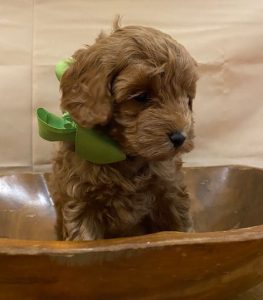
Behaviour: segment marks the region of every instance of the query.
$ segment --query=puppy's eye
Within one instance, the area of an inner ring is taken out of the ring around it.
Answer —
[[[137,95],[133,97],[133,99],[140,103],[146,103],[150,101],[150,97],[148,93],[147,92],[143,92],[143,93]]]
[[[192,111],[193,101],[193,97],[192,97],[188,95],[187,97],[188,99],[188,106],[191,111]]]

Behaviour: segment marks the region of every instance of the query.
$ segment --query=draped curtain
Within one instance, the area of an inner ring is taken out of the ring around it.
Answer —
[[[156,27],[170,34],[186,47],[199,64],[200,79],[198,85],[197,96],[194,102],[194,111],[196,126],[196,146],[193,152],[184,156],[185,165],[213,165],[236,164],[263,167],[263,7],[263,0],[189,0],[185,1],[177,0],[109,0],[88,1],[82,0],[12,0],[8,1],[0,0],[0,112],[0,172],[13,171],[35,171],[48,170],[55,144],[39,139],[35,115],[36,107],[44,107],[53,112],[59,113],[59,85],[54,73],[54,65],[62,58],[68,57],[77,49],[86,44],[91,44],[102,29],[110,33],[112,20],[117,13],[123,17],[123,25],[137,24]]]

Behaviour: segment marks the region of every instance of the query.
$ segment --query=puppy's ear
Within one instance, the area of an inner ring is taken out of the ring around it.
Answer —
[[[91,128],[98,124],[106,124],[111,115],[112,109],[112,99],[110,90],[108,74],[106,67],[102,62],[103,50],[97,43],[88,48],[79,50],[73,55],[74,61],[63,75],[61,79],[61,85],[60,85],[62,93],[61,106],[63,110],[69,112],[74,120],[82,127]]]

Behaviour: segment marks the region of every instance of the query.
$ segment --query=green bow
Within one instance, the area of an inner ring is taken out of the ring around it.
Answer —
[[[71,117],[69,113],[65,113],[61,118],[49,112],[43,108],[37,108],[37,114],[39,131],[39,135],[44,139],[50,141],[60,141],[75,142],[75,151],[81,158],[96,164],[107,164],[122,161],[126,159],[126,155],[121,150],[118,146],[117,143],[108,136],[94,129],[89,129],[78,126]],[[56,74],[58,79],[60,80],[63,74],[74,60],[68,59],[60,62],[56,65]]]

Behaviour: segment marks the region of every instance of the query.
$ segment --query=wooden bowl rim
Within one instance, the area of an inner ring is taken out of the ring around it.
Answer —
[[[109,251],[134,250],[150,248],[159,248],[173,246],[197,245],[227,243],[237,243],[249,241],[262,240],[263,238],[263,225],[225,231],[194,233],[170,232],[163,232],[147,235],[135,237],[120,238],[92,241],[42,241],[32,240],[0,239],[0,254],[39,254],[56,253],[61,254],[66,253],[70,254],[86,252],[102,252]]]

